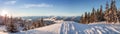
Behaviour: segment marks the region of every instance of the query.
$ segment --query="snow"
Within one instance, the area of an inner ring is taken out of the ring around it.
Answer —
[[[42,20],[49,21],[55,21],[55,19],[53,18],[47,18]]]
[[[6,31],[6,26],[0,26],[0,31]]]
[[[50,32],[53,34],[59,34],[60,28],[61,28],[61,24],[52,24],[54,25],[47,26],[40,28],[35,29],[35,30],[39,30],[47,32]],[[51,33],[47,33],[49,34]]]
[[[58,23],[51,25],[47,26],[34,29],[26,31],[22,31],[17,33],[5,33],[7,32],[3,33],[5,32],[0,32],[0,33],[7,34],[120,34],[120,24],[104,24],[103,22],[99,23],[94,24],[96,23],[92,24],[82,24],[71,21],[63,21],[65,22]]]

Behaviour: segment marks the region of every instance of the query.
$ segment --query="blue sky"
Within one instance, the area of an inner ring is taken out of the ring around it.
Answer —
[[[100,5],[103,5],[103,9],[105,9],[105,7],[106,1],[108,1],[110,5],[110,1],[112,0],[0,0],[0,11],[3,10],[3,9],[8,11],[8,13],[12,14],[14,16],[81,16],[81,14],[83,14],[85,12],[91,12],[91,9],[94,7],[96,9],[100,7]],[[120,8],[120,0],[116,0],[117,9],[118,8]]]

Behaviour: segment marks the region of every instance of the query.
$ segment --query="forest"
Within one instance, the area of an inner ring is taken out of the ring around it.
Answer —
[[[105,22],[110,23],[114,22],[115,23],[120,21],[120,10],[118,9],[117,9],[116,5],[116,1],[115,0],[111,0],[111,1],[110,5],[107,1],[106,4],[105,10],[103,10],[103,6],[101,4],[100,8],[97,9],[93,8],[91,12],[86,12],[81,16],[80,23],[82,23],[87,24],[96,22],[107,21]]]

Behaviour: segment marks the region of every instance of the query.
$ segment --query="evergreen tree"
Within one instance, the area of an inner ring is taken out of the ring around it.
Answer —
[[[114,1],[112,0],[111,3],[111,5],[109,9],[107,9],[107,11],[105,12],[107,12],[105,16],[105,19],[109,22],[118,22],[117,11],[117,9],[115,5],[115,0]]]
[[[120,23],[120,11],[118,9],[117,15]]]
[[[109,22],[110,18],[108,16],[109,12],[110,8],[109,10],[109,5],[107,1],[106,6],[106,8],[104,16],[104,20],[105,18],[106,22]]]
[[[90,22],[92,23],[98,21],[97,18],[96,13],[95,15],[96,11],[93,7],[92,12],[90,18]]]
[[[7,31],[13,33],[18,32],[17,27],[15,23],[13,23],[13,21],[12,16],[10,22],[7,26]]]
[[[44,21],[42,17],[41,20],[41,26],[44,26]]]
[[[83,23],[83,18],[84,18],[83,14],[80,18],[80,23]]]
[[[100,10],[98,8],[96,12],[95,15],[96,13],[96,18],[97,18],[99,22],[100,20],[100,16],[101,18],[100,14]]]
[[[98,17],[99,21],[104,21],[104,14],[102,8],[102,4],[100,7],[99,19]]]
[[[85,24],[88,23],[87,18],[87,13],[86,11],[84,16],[82,15],[80,20],[80,24],[81,23]]]
[[[87,18],[89,24],[90,22],[90,13],[89,11],[87,16],[89,16]]]
[[[86,11],[85,13],[85,19],[84,17],[85,21],[85,24],[88,24],[88,15]]]

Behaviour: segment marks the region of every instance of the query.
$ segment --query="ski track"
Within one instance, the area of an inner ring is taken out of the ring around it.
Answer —
[[[60,31],[60,34],[120,34],[120,25],[116,24],[118,25],[114,24],[116,25],[110,24],[93,24],[91,25],[87,24],[89,25],[85,24],[80,24],[73,22],[66,22],[62,23]]]

